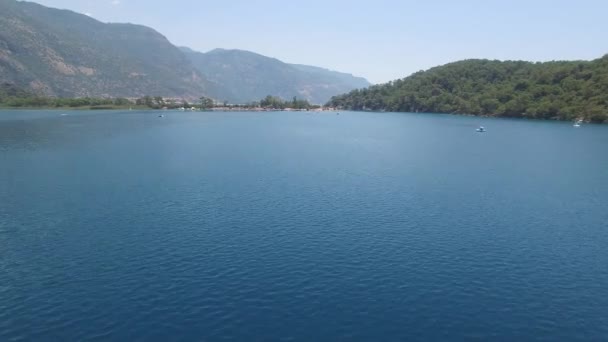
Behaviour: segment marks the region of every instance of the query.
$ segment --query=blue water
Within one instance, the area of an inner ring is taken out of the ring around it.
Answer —
[[[149,112],[0,112],[0,341],[155,340],[186,341],[240,340],[245,341],[300,341],[529,340],[608,340],[608,126],[585,125],[578,129],[567,123],[473,118],[443,115],[375,113],[207,113]],[[482,124],[488,133],[474,132]]]

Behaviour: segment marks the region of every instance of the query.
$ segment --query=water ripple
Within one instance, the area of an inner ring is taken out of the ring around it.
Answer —
[[[477,135],[468,133],[468,118],[358,113],[331,117],[279,113],[169,114],[161,121],[152,113],[110,113],[0,121],[2,160],[0,205],[0,340],[178,340],[288,340],[450,340],[470,339],[511,340],[603,340],[608,338],[607,232],[608,159],[600,142],[608,143],[604,127],[576,137],[568,125],[492,120],[492,131],[480,145]],[[533,134],[536,139],[551,139],[552,145],[527,144],[525,137]],[[587,154],[562,153],[574,149]]]

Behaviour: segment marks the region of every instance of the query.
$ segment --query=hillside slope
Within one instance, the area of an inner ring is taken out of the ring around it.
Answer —
[[[419,72],[403,79],[334,97],[327,105],[354,110],[378,110],[412,112],[432,112],[568,120],[580,118],[596,122],[608,121],[608,55],[592,61],[571,61],[536,63],[517,61],[465,60]]]
[[[42,95],[69,97],[92,96],[120,96],[135,97],[146,95],[197,97],[205,93],[208,84],[185,56],[162,35],[147,27],[129,24],[106,24],[74,12],[49,8],[33,3],[10,0],[0,0],[0,83],[9,83]]]
[[[284,99],[290,99],[295,96],[309,101],[313,103],[323,103],[329,100],[332,96],[349,91],[353,89],[361,88],[371,85],[368,81],[362,78],[321,68],[309,66],[288,64],[276,59],[257,54],[249,51],[216,49],[206,53],[197,52],[187,48],[182,48],[183,51],[206,79],[210,80],[214,85],[210,90],[210,94],[217,99],[238,103],[256,101],[268,95],[278,96]]]

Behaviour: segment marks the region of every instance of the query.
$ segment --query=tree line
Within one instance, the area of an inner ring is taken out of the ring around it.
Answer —
[[[583,119],[592,122],[608,122],[608,55],[592,61],[554,62],[535,63],[516,61],[465,60],[418,72],[406,78],[333,97],[327,105],[333,107],[354,110],[444,113],[565,120]]]
[[[281,98],[268,95],[268,96],[263,99],[259,101],[259,107],[265,108],[278,109],[284,109],[288,108],[295,109],[306,109],[317,108],[320,106],[311,105],[307,100],[299,99],[295,96],[290,100],[282,100]],[[257,105],[257,103],[253,103],[253,105]]]
[[[105,109],[134,107],[156,109],[196,108],[203,110],[208,110],[215,107],[224,108],[241,108],[246,109],[255,108],[278,109],[308,109],[317,108],[320,106],[312,105],[306,100],[299,99],[295,97],[291,100],[284,100],[278,97],[269,95],[259,101],[245,104],[228,104],[226,101],[219,103],[208,97],[203,96],[197,100],[190,102],[186,100],[166,99],[161,96],[145,96],[136,99],[118,98],[99,98],[93,97],[67,98],[40,96],[19,88],[11,84],[5,83],[0,85],[0,106],[16,108],[80,108]]]

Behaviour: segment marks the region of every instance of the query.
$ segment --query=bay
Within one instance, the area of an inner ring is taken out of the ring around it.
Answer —
[[[508,340],[608,340],[608,152],[608,126],[588,125],[576,128],[567,123],[483,118],[428,114],[332,112],[210,113],[153,112],[0,111],[0,340],[136,340],[209,341],[223,340],[368,341],[493,339]],[[474,131],[483,124],[486,134]]]

